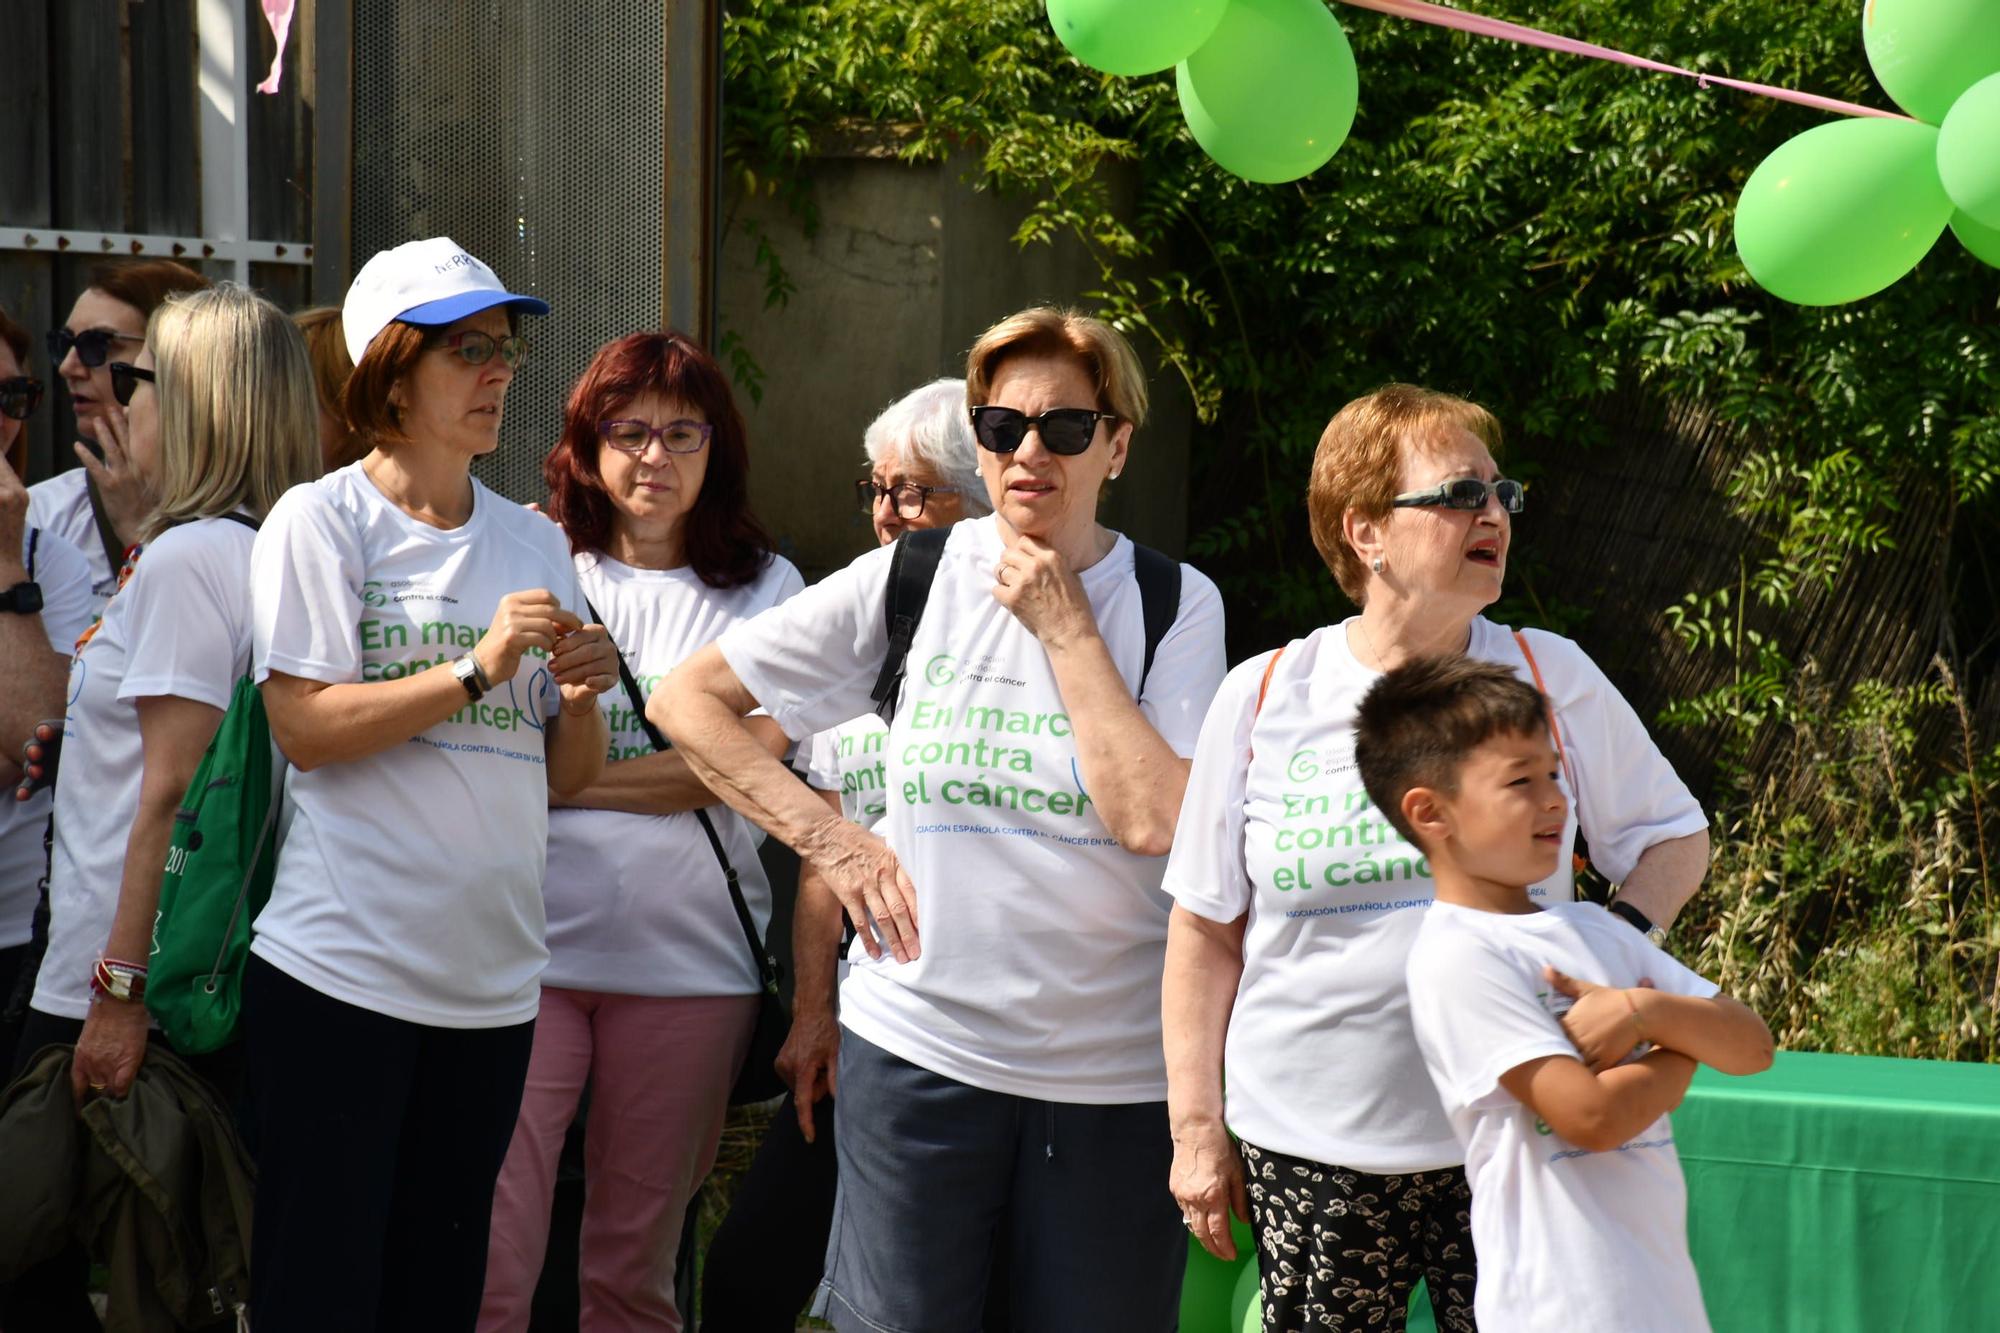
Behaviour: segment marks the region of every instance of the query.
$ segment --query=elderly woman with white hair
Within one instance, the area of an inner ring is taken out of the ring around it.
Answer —
[[[703,1307],[708,1326],[736,1330],[790,1330],[821,1275],[833,1210],[836,1173],[832,1100],[839,1050],[836,997],[843,918],[841,905],[817,870],[802,864],[792,930],[795,983],[792,1026],[777,1066],[791,1090],[768,1129],[748,1176],[737,1186],[729,1215],[711,1243],[703,1269]],[[869,515],[877,545],[887,546],[907,531],[934,529],[991,513],[966,403],[965,380],[943,377],[906,394],[881,412],[863,433],[869,475],[855,482],[859,504]],[[824,803],[850,821],[872,830],[885,812],[882,757],[888,724],[870,712],[814,736],[800,748],[809,784]]]

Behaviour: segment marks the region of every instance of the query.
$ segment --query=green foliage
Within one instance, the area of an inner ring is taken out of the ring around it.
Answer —
[[[1049,33],[1039,0],[733,0],[725,33],[725,155],[742,189],[780,194],[810,228],[813,205],[800,168],[823,136],[865,126],[913,162],[969,153],[973,188],[1008,192],[1031,205],[1015,239],[1023,247],[1071,237],[1098,261],[1097,304],[1196,405],[1191,552],[1225,589],[1236,656],[1326,621],[1344,606],[1306,534],[1302,479],[1323,424],[1341,402],[1393,378],[1473,396],[1510,425],[1509,470],[1526,476],[1549,441],[1612,445],[1592,408],[1616,390],[1704,406],[1757,445],[1727,484],[1741,536],[1738,578],[1662,610],[1686,643],[1727,668],[1727,684],[1670,708],[1666,723],[1722,729],[1731,744],[1717,805],[1719,886],[1735,885],[1714,959],[1751,968],[1795,1014],[1794,1038],[1900,1050],[1937,1021],[1937,1053],[1991,1052],[1992,1008],[1971,985],[1971,960],[1991,971],[1995,917],[1965,897],[1996,772],[1968,720],[1962,757],[1945,764],[1897,740],[1909,716],[1948,706],[1936,683],[1822,699],[1768,618],[1889,544],[1896,495],[1917,487],[1951,497],[1949,549],[1902,554],[1987,569],[2000,469],[2000,278],[1947,236],[1913,275],[1868,302],[1819,310],[1785,305],[1752,286],[1733,248],[1730,217],[1742,182],[1770,150],[1826,117],[1805,109],[1334,6],[1359,61],[1360,109],[1350,138],[1328,166],[1292,186],[1253,186],[1214,167],[1187,136],[1169,75],[1121,80],[1078,66]],[[1883,105],[1860,47],[1860,0],[1479,0],[1478,10],[1701,70]],[[1520,561],[1500,615],[1569,630],[1585,614]],[[1968,577],[1958,614],[1983,634],[1998,597]],[[1834,828],[1799,812],[1805,782],[1847,819]],[[1793,759],[1760,775],[1744,762],[1777,741]],[[783,300],[782,264],[760,245],[769,299]],[[1991,644],[1968,637],[1971,673],[1990,672]],[[1868,787],[1864,775],[1894,769],[1892,788]]]

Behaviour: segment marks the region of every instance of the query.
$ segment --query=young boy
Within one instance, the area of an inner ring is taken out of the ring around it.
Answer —
[[[1680,1102],[1698,1061],[1735,1075],[1767,1068],[1773,1042],[1762,1020],[1597,905],[1571,901],[1537,907],[1525,888],[1553,873],[1562,854],[1567,805],[1542,697],[1499,664],[1452,658],[1415,661],[1381,677],[1361,704],[1356,733],[1356,764],[1373,803],[1431,863],[1437,891],[1408,958],[1407,975],[1417,1043],[1466,1156],[1478,1268],[1474,1310],[1482,1332],[1616,1329],[1623,1333],[1696,1333],[1710,1328],[1685,1238],[1685,1190],[1666,1113]]]

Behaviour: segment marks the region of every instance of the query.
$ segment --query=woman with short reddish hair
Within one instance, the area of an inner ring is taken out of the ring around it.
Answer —
[[[524,1099],[496,1195],[480,1330],[525,1330],[547,1240],[557,1158],[586,1080],[591,1084],[580,1271],[582,1329],[682,1329],[673,1294],[675,1257],[688,1201],[713,1163],[731,1089],[750,1044],[761,983],[716,855],[693,811],[718,803],[676,751],[655,752],[632,696],[620,689],[602,699],[612,747],[600,780],[551,810],[545,894],[549,956]],[[791,596],[803,582],[748,508],[746,431],[720,366],[682,333],[634,333],[602,347],[570,395],[561,438],[545,463],[550,515],[567,533],[583,591],[623,655],[641,692],[724,630]],[[769,929],[770,893],[747,822],[722,807],[709,815],[762,937]],[[772,721],[760,717],[749,724],[770,753],[782,755],[789,742]]]

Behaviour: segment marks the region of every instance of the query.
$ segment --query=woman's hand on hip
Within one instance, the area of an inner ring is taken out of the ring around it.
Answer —
[[[1048,648],[1056,648],[1098,632],[1098,626],[1078,576],[1059,552],[1036,538],[1023,536],[1005,553],[995,567],[994,597],[1004,606]]]
[[[911,961],[920,956],[915,888],[894,852],[880,837],[831,813],[816,824],[797,850],[817,869],[858,928],[861,941],[871,958],[879,959],[883,951],[874,934],[879,929],[897,963]]]
[[[1174,1130],[1174,1153],[1169,1184],[1190,1233],[1214,1256],[1231,1262],[1238,1257],[1231,1229],[1231,1216],[1249,1221],[1249,1207],[1241,1159],[1224,1126],[1218,1121],[1209,1121],[1197,1126]]]
[[[563,711],[571,715],[580,715],[595,707],[597,696],[619,685],[616,651],[603,625],[581,625],[562,636],[550,660],[552,676],[561,690]]]
[[[554,594],[544,588],[513,592],[501,597],[488,630],[471,652],[494,686],[511,679],[518,670],[522,656],[532,648],[553,655],[558,638],[582,627],[579,617],[563,608]]]
[[[150,1016],[144,1002],[98,997],[91,1006],[75,1048],[72,1066],[72,1091],[78,1105],[93,1095],[126,1096],[145,1058]]]

